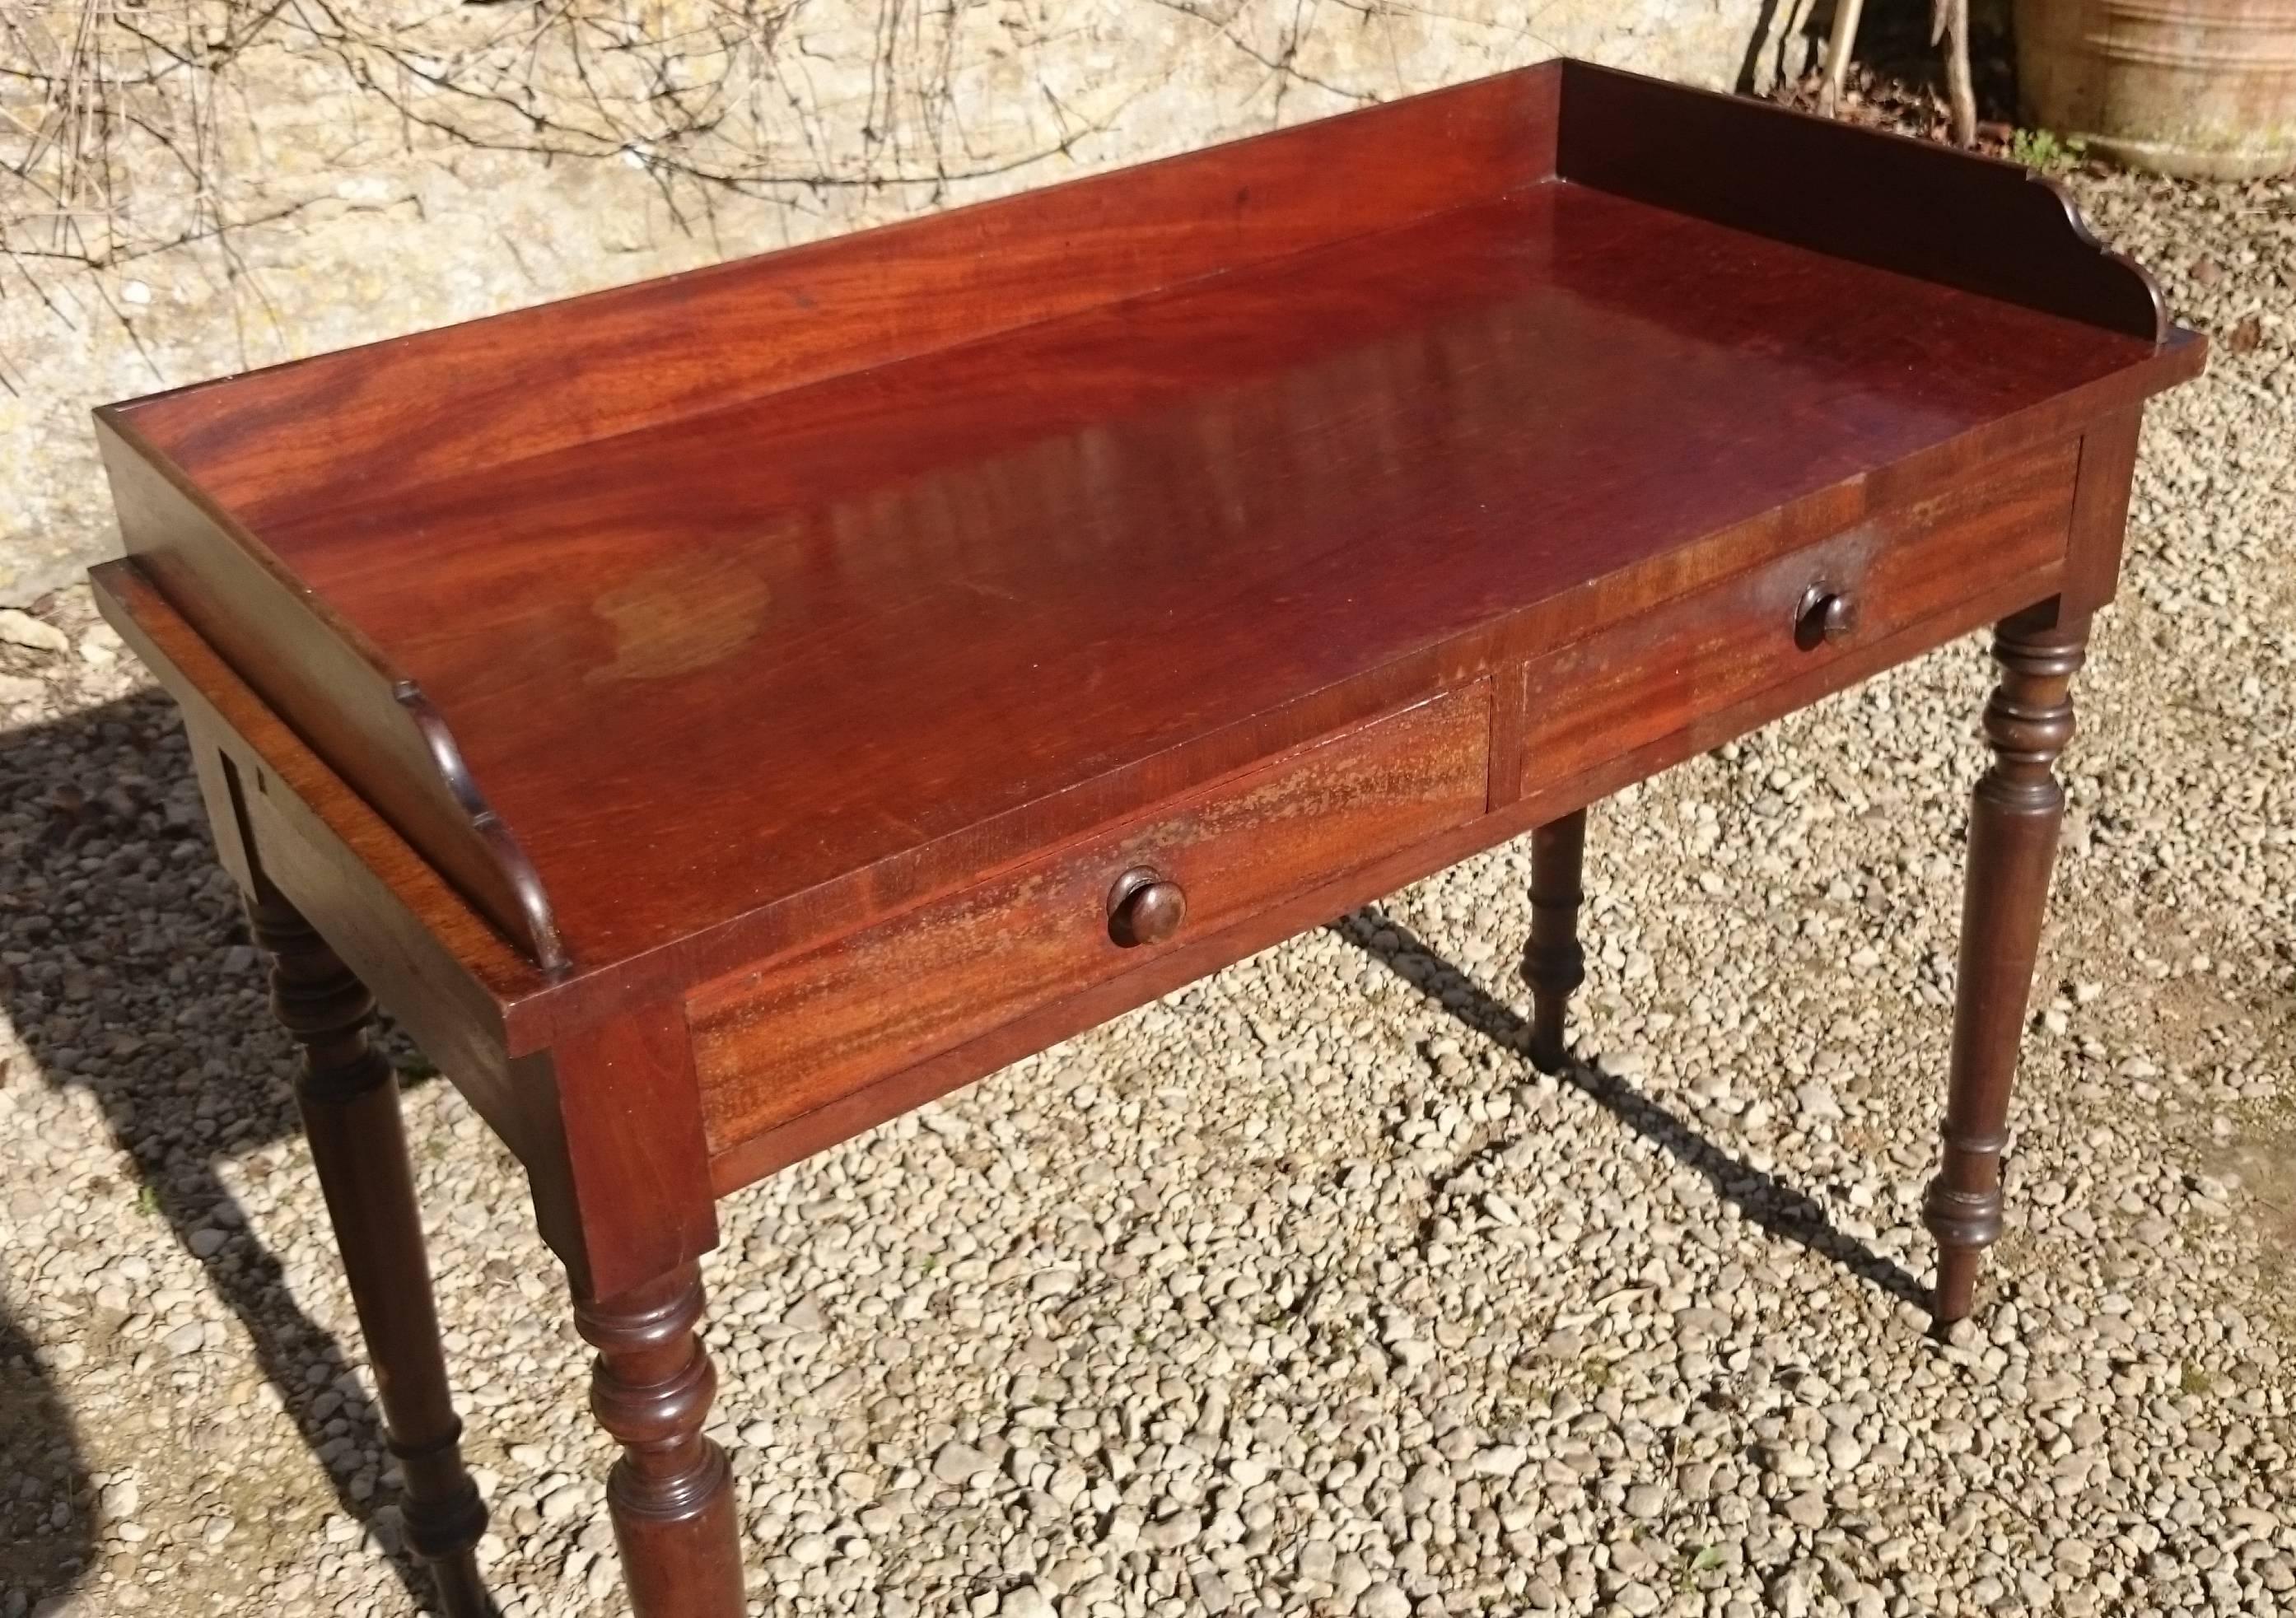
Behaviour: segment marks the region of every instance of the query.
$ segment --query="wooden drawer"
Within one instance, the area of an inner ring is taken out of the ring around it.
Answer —
[[[1921,501],[1529,662],[1521,670],[1521,791],[1527,794],[1678,732],[1775,685],[1796,681],[1809,687],[1801,701],[1853,676],[1847,666],[1829,682],[1826,671],[1854,653],[1996,596],[2016,580],[2030,580],[2034,601],[2055,591],[2069,540],[2079,446],[2070,443],[2024,454]],[[1828,640],[1816,633],[1820,604],[1827,595],[1844,597],[1854,607],[1855,623]]]
[[[1489,688],[1480,682],[1296,751],[966,889],[930,902],[833,943],[702,985],[687,1001],[710,1148],[716,1153],[1076,990],[1125,971],[1157,952],[1243,919],[1256,910],[1480,815],[1488,790]],[[1127,873],[1147,868],[1178,885],[1185,897],[1178,932],[1162,944],[1119,944],[1111,925],[1111,891]]]

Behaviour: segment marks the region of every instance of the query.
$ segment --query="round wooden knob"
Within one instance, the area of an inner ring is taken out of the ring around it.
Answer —
[[[1110,933],[1116,943],[1126,947],[1160,943],[1172,936],[1181,926],[1185,915],[1185,895],[1180,886],[1150,867],[1129,870],[1118,878],[1109,895]]]
[[[1858,622],[1858,609],[1855,598],[1846,591],[1838,591],[1819,584],[1805,592],[1797,611],[1794,633],[1798,646],[1808,650],[1822,643],[1841,645],[1854,634]]]

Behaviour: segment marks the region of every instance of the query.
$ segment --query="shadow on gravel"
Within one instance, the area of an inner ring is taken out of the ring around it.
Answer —
[[[142,1185],[138,1205],[165,1222],[251,1340],[257,1362],[324,1470],[342,1511],[375,1529],[418,1608],[433,1600],[430,1579],[377,1512],[392,1500],[378,1476],[384,1454],[379,1420],[332,1334],[307,1316],[217,1172],[217,1161],[300,1132],[290,1082],[298,1053],[263,1009],[264,984],[234,886],[215,860],[173,704],[152,692],[0,737],[0,952],[20,952],[20,965],[0,959],[0,1001],[48,1086],[90,1092]],[[124,1395],[163,1378],[175,1352],[163,1326],[111,1352],[134,1365]],[[125,1315],[93,1303],[84,1336],[108,1339],[149,1301],[135,1295]],[[68,1375],[51,1391],[47,1409],[70,1406],[74,1391]],[[0,1364],[12,1364],[21,1336],[0,1337]],[[237,1339],[185,1352],[242,1355]],[[10,1373],[8,1414],[23,1410]]]
[[[36,1345],[6,1313],[0,1313],[0,1600],[19,1611],[73,1589],[87,1569],[95,1550],[95,1507],[72,1419]]]
[[[1734,1158],[1686,1123],[1615,1075],[1575,1061],[1556,1078],[1597,1103],[1636,1133],[1708,1179],[1719,1197],[1767,1234],[1793,1242],[1917,1308],[1929,1308],[1930,1291],[1901,1266],[1835,1228],[1816,1201],[1776,1178]],[[1437,954],[1411,931],[1372,906],[1332,924],[1338,936],[1378,960],[1466,1026],[1519,1052],[1527,1049],[1529,1031],[1525,1019]],[[1391,948],[1376,942],[1382,932],[1398,940]]]

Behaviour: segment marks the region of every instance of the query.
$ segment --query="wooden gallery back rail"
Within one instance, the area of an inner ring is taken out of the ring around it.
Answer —
[[[1567,61],[894,227],[168,393],[98,413],[128,554],[94,571],[104,610],[183,705],[218,848],[274,960],[276,1010],[309,1056],[299,1093],[405,1479],[405,1522],[457,1618],[487,1610],[472,1555],[486,1514],[462,1462],[390,1076],[365,1030],[379,995],[520,1158],[596,1360],[593,1408],[626,1449],[608,1490],[634,1606],[643,1618],[727,1618],[743,1605],[728,1464],[703,1434],[714,1376],[696,1334],[718,1196],[1477,850],[1531,830],[1534,1059],[1562,1061],[1587,804],[1988,621],[2001,670],[1974,810],[1942,1168],[1928,1197],[1941,1320],[1961,1317],[2002,1217],[1997,1160],[2063,795],[2053,776],[2090,616],[2113,594],[2142,402],[2202,366],[2140,270],[2097,247],[2056,190],[2013,167]]]

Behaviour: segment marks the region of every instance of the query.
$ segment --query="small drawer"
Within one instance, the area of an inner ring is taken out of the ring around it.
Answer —
[[[1636,619],[1529,661],[1521,670],[1521,790],[1527,794],[1660,740],[1786,681],[1814,681],[1813,696],[1828,686],[1824,671],[1840,658],[1993,596],[2016,579],[2030,579],[2035,601],[2054,591],[2069,540],[2078,447],[2068,443],[2021,455],[1931,498],[1883,514],[1840,535],[1651,610]],[[1854,671],[1845,669],[1833,683],[1847,683]]]
[[[1488,684],[1478,682],[1284,756],[958,893],[941,897],[820,947],[702,986],[686,1006],[713,1154],[1151,957],[1480,814],[1488,792]]]

